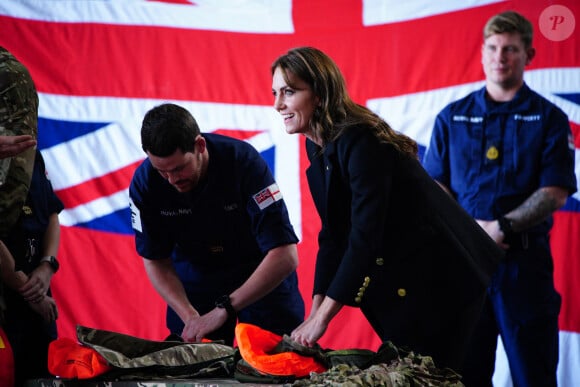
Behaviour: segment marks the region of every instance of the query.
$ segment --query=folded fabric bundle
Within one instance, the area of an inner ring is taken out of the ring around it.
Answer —
[[[185,343],[181,341],[154,341],[114,332],[90,328],[78,325],[77,330],[78,343],[70,339],[60,338],[54,341],[49,348],[49,371],[55,375],[65,378],[85,379],[100,376],[118,379],[151,379],[215,377],[231,376],[233,373],[235,348],[217,342],[193,343]]]
[[[245,323],[238,323],[235,329],[235,337],[242,360],[247,364],[241,363],[242,366],[250,366],[261,373],[268,375],[280,376],[286,379],[298,378],[307,376],[312,372],[322,372],[326,370],[326,366],[311,356],[307,356],[280,348],[279,345],[282,341],[283,337],[254,325]]]
[[[236,327],[236,338],[241,359],[236,360],[235,378],[242,382],[261,383],[292,384],[293,387],[352,386],[436,386],[458,387],[463,386],[460,375],[450,369],[440,369],[436,367],[431,357],[418,354],[398,348],[389,341],[383,343],[377,352],[365,349],[344,349],[338,350],[324,349],[319,346],[307,347],[300,345],[286,335],[280,336],[250,324],[240,323]]]
[[[48,356],[48,368],[49,372],[56,376],[63,378],[74,379],[89,379],[103,374],[112,369],[108,364],[105,358],[92,348],[85,346],[74,340],[69,338],[59,338],[49,343]]]

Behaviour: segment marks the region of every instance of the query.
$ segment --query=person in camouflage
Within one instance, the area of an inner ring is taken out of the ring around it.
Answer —
[[[36,88],[26,67],[4,48],[0,46],[0,246],[0,258],[4,261],[6,251],[3,240],[19,218],[30,187],[35,156],[35,148],[37,136],[38,98]],[[2,329],[2,325],[4,304],[2,292],[2,282],[0,281],[0,349],[0,385],[9,386],[14,385],[14,376],[12,352],[10,344],[5,342],[6,338]]]
[[[23,64],[4,48],[0,46],[0,154],[3,158],[0,161],[0,240],[4,237],[18,219],[29,189],[34,162],[35,152],[34,146],[37,138],[38,96],[35,86],[29,72]],[[16,151],[22,151],[15,155]]]

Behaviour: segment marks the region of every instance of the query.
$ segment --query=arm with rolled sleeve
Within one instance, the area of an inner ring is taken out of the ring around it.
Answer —
[[[185,324],[184,333],[188,326],[188,322],[200,317],[198,312],[189,301],[182,283],[176,272],[170,257],[174,242],[165,234],[171,231],[159,226],[160,222],[151,214],[155,211],[149,208],[143,203],[150,194],[147,187],[147,164],[143,164],[137,171],[133,179],[129,190],[132,227],[135,233],[135,240],[137,252],[142,256],[145,270],[152,285],[169,307],[175,311]],[[196,338],[183,337],[195,342]]]
[[[557,210],[564,206],[568,196],[577,191],[574,169],[574,149],[571,145],[572,136],[568,118],[558,107],[549,105],[544,109],[546,118],[543,124],[545,134],[543,139],[540,163],[539,180],[539,187],[521,204],[504,215],[510,221],[513,231],[518,232],[534,226],[546,220]],[[490,235],[501,231],[497,220],[492,222],[478,221]]]

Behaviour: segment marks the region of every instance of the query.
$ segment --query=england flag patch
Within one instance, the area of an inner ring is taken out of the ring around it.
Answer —
[[[277,184],[273,182],[273,184],[267,187],[254,195],[253,196],[254,200],[261,210],[265,209],[270,205],[277,201],[282,199],[282,194]]]

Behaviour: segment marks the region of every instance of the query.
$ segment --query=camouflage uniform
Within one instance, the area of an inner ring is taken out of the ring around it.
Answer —
[[[11,54],[4,48],[0,46],[0,135],[31,135],[37,139],[38,99],[37,92],[32,79],[27,69]],[[29,189],[34,162],[35,148],[30,148],[14,157],[0,160],[0,239],[6,236],[19,217]]]
[[[330,363],[334,365],[325,372],[321,373],[312,372],[309,378],[297,380],[287,387],[324,387],[328,386],[337,387],[412,387],[416,386],[429,387],[465,387],[461,380],[461,376],[449,368],[437,368],[431,356],[425,356],[398,348],[388,340],[381,347],[374,358],[369,358],[365,350],[346,350],[326,352],[325,357],[334,357]]]
[[[38,96],[32,79],[27,69],[10,53],[0,46],[0,135],[31,135],[37,139]],[[0,159],[0,240],[4,238],[18,220],[27,196],[31,180],[35,155],[35,148],[29,148],[15,157]],[[0,325],[2,321],[4,305],[2,293],[2,285],[0,280]]]

